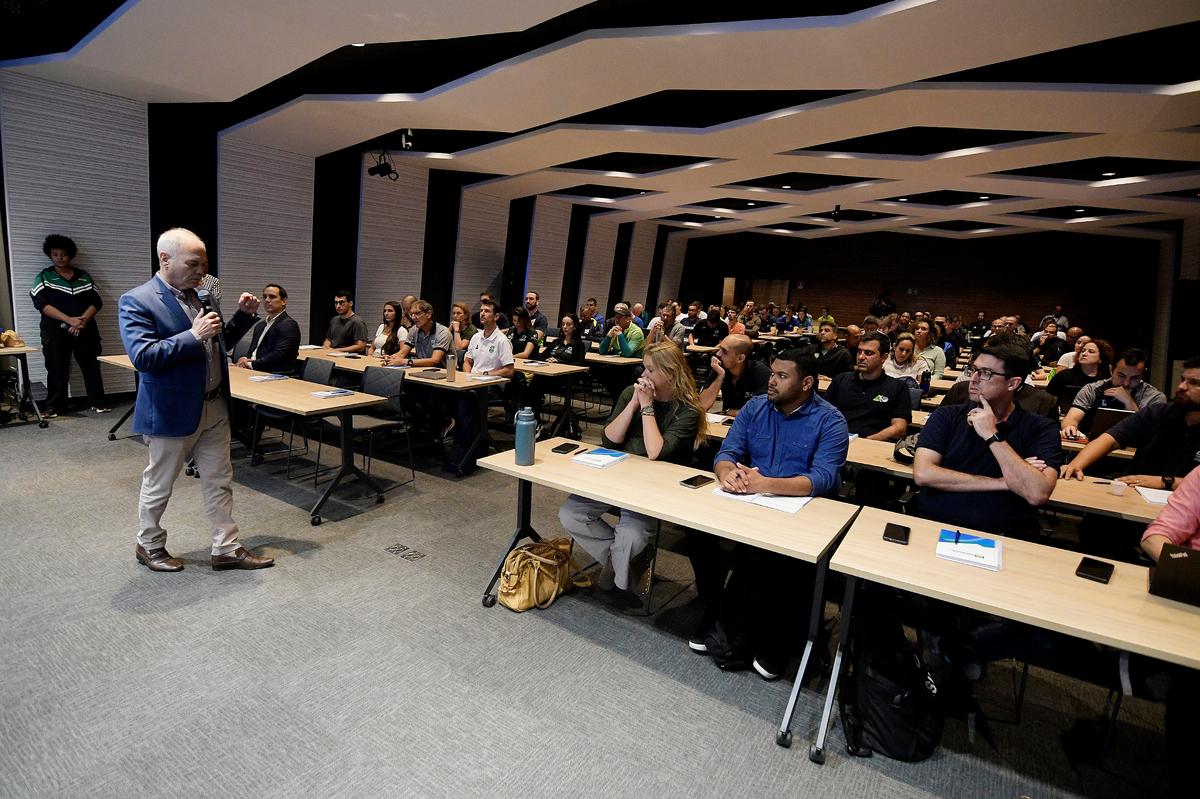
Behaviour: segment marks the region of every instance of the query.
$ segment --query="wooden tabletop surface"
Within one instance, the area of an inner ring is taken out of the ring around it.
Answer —
[[[514,449],[478,460],[479,466],[541,485],[630,509],[640,513],[811,562],[821,558],[856,511],[856,506],[823,498],[815,498],[797,513],[791,514],[714,495],[715,482],[697,489],[680,486],[680,480],[708,472],[633,455],[603,470],[571,462],[572,454],[556,454],[551,451],[557,445],[567,443],[593,448],[564,438],[556,438],[537,443],[534,466],[516,466]]]
[[[327,415],[341,411],[358,409],[383,404],[387,398],[356,392],[344,396],[321,398],[312,396],[312,392],[330,390],[330,386],[305,381],[294,378],[258,382],[252,381],[252,377],[267,374],[252,370],[230,367],[229,372],[231,395],[238,399],[305,416]],[[108,356],[100,356],[98,360],[124,369],[135,370],[127,354]]]
[[[1107,585],[1076,577],[1080,554],[1011,538],[1003,539],[1002,569],[996,573],[935,557],[936,540],[943,524],[868,507],[864,508],[833,555],[831,567],[840,572],[986,612],[1193,668],[1200,668],[1200,609],[1148,594],[1146,567],[1118,562]],[[910,527],[910,543],[906,546],[883,541],[882,532],[887,521]]]
[[[23,346],[19,347],[0,347],[0,356],[12,356],[25,355],[38,352],[38,348],[27,346]]]

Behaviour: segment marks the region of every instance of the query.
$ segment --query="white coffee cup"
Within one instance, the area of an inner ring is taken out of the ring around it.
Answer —
[[[1128,485],[1124,482],[1117,480],[1110,483],[1108,491],[1111,494],[1115,496],[1122,496],[1126,492]]]

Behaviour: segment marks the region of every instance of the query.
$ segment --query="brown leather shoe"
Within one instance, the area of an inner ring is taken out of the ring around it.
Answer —
[[[211,558],[213,570],[242,569],[259,569],[274,566],[274,558],[255,556],[244,548],[239,546],[235,551],[225,555],[216,555]]]
[[[166,572],[175,572],[182,571],[184,567],[183,562],[169,554],[165,547],[148,551],[140,545],[135,545],[135,557],[138,562],[143,564],[153,571]]]

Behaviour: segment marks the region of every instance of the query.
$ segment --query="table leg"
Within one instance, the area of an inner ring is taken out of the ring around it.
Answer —
[[[341,435],[341,462],[337,472],[324,492],[310,511],[310,523],[315,526],[321,524],[320,510],[343,478],[349,475],[356,476],[376,492],[376,503],[382,503],[384,499],[384,491],[371,477],[367,475],[354,463],[353,434],[353,412],[348,409],[339,412]]]
[[[495,570],[485,589],[482,601],[483,607],[491,607],[495,605],[497,597],[493,590],[499,578],[508,555],[516,546],[522,538],[528,538],[535,542],[542,540],[531,525],[532,483],[526,480],[518,480],[517,511],[516,529]]]
[[[563,393],[564,405],[563,409],[557,416],[551,425],[548,432],[544,437],[545,439],[557,437],[570,437],[578,439],[580,434],[578,418],[573,408],[573,392],[575,380],[574,375],[566,375],[564,379]]]
[[[824,583],[827,575],[829,558],[826,556],[817,562],[807,639],[800,664],[783,718],[776,736],[776,744],[786,748],[791,746],[792,734],[790,728],[795,708],[809,661],[814,649],[823,614]]]
[[[841,613],[842,615],[839,627],[839,639],[821,718],[818,729],[816,742],[811,747],[809,757],[812,762],[822,765],[825,761],[824,745],[839,680],[842,675],[842,663],[849,640],[850,626],[853,608],[853,602],[857,578],[848,576]]]
[[[32,393],[32,386],[29,374],[26,353],[13,356],[17,358],[23,386],[22,395],[22,407],[24,406],[24,402],[28,402],[33,409],[38,420],[38,424],[39,428],[47,428],[49,423],[44,419]]]
[[[139,373],[134,371],[135,385],[134,401],[129,408],[116,422],[110,429],[108,433],[108,440],[112,441],[116,439],[116,432],[132,415],[136,407],[136,399],[140,381]]]

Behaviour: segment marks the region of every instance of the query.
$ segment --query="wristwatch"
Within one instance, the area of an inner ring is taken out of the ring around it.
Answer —
[[[998,433],[994,433],[989,437],[983,440],[989,448],[993,443],[997,443],[1002,441]]]
[[[414,358],[412,357],[408,357],[407,360],[407,365],[408,367],[412,367],[414,362]]]
[[[1173,490],[1173,486],[1175,481],[1175,476],[1166,475],[1161,477],[1162,483],[1165,490],[1169,491]]]

